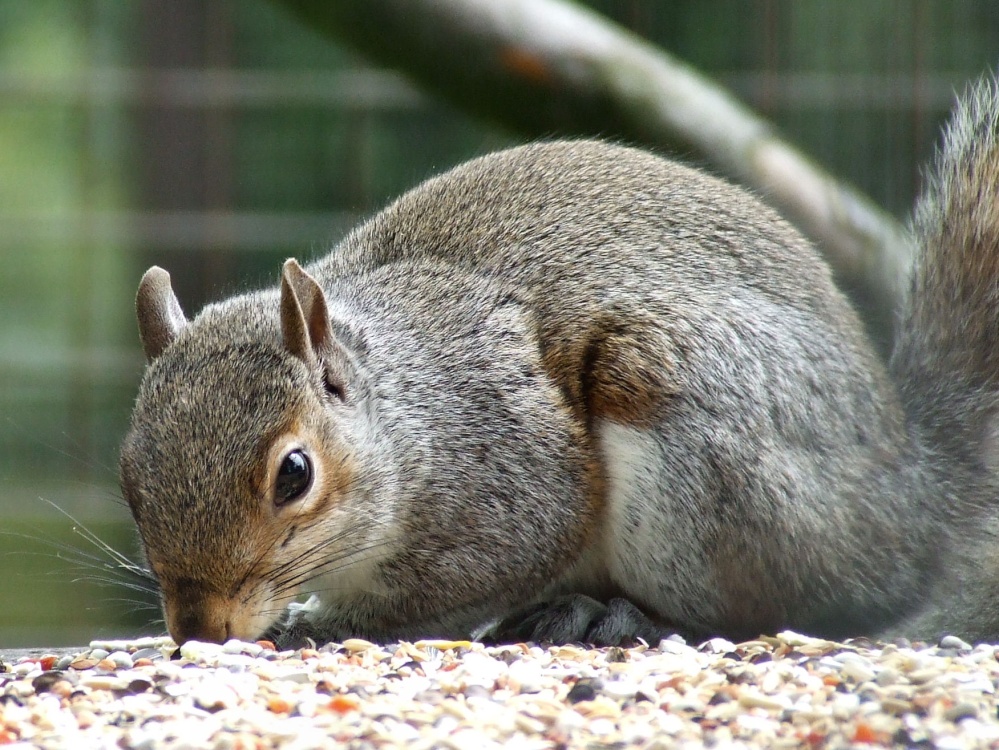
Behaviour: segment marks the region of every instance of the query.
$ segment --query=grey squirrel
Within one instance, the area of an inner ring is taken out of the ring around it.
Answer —
[[[120,456],[121,485],[160,588],[167,627],[176,642],[274,636],[281,642],[440,636],[615,644],[674,632],[744,638],[788,628],[831,637],[876,633],[905,620],[981,638],[999,632],[986,611],[966,630],[947,613],[972,621],[973,598],[958,595],[979,543],[988,546],[995,501],[996,408],[999,403],[999,95],[992,81],[981,83],[957,109],[913,224],[919,251],[888,374],[814,247],[754,195],[702,172],[633,148],[588,141],[536,143],[481,157],[421,184],[349,234],[329,255],[305,267],[285,262],[279,286],[211,304],[188,322],[162,269],[150,268],[137,291],[138,323],[148,364]]]

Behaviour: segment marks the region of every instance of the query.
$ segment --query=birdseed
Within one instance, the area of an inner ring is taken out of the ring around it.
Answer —
[[[450,750],[592,748],[749,748],[918,746],[928,748],[999,747],[998,647],[945,638],[937,645],[860,641],[832,642],[789,633],[738,644],[715,638],[695,648],[674,637],[651,647],[598,649],[520,644],[491,647],[465,641],[425,641],[380,645],[357,639],[321,647],[279,652],[268,642],[213,644],[188,642],[179,649],[168,639],[98,642],[74,655],[45,654],[0,661],[0,743],[10,747],[181,748],[444,748]]]

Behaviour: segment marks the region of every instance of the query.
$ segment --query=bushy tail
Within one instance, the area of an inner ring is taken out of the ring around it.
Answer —
[[[989,77],[972,86],[956,107],[914,215],[913,226],[920,252],[914,267],[909,294],[901,320],[891,367],[909,414],[929,448],[975,472],[999,467],[996,415],[999,404],[999,80]]]

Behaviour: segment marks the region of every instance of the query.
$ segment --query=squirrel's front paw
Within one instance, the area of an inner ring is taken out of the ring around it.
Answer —
[[[613,598],[605,605],[585,595],[572,594],[525,608],[505,617],[481,635],[484,641],[495,642],[527,641],[559,643],[580,642],[598,646],[621,646],[632,645],[640,639],[652,645],[673,634],[674,630],[655,623],[627,599]]]
[[[313,595],[305,602],[291,602],[280,619],[273,624],[263,635],[263,639],[272,641],[280,650],[298,648],[308,645],[309,641],[317,642],[315,630],[309,618],[309,614],[319,606],[318,596]]]

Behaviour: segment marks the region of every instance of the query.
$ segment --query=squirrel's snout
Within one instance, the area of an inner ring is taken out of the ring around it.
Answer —
[[[203,611],[188,611],[176,618],[167,618],[169,632],[174,641],[179,645],[191,640],[207,642],[223,643],[231,637],[231,626],[229,622],[210,617]]]
[[[205,642],[223,643],[232,638],[246,639],[250,636],[240,624],[242,618],[238,617],[237,608],[234,604],[217,595],[183,596],[181,602],[168,597],[165,602],[164,611],[167,628],[174,641],[180,645],[192,639]]]

